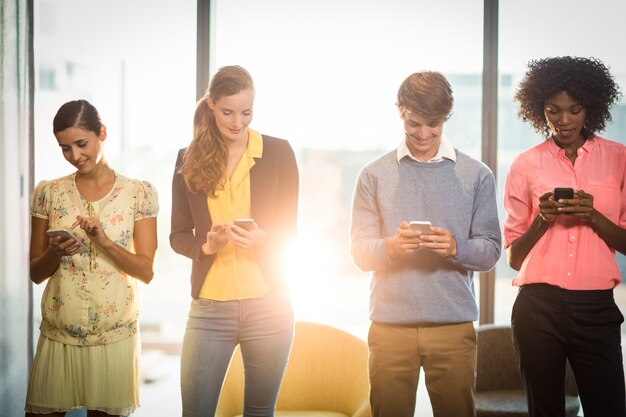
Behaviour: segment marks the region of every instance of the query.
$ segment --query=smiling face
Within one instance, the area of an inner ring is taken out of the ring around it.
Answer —
[[[544,107],[544,115],[557,144],[564,149],[568,148],[577,149],[585,140],[582,133],[586,118],[586,111],[583,105],[574,100],[567,92],[563,91],[546,100]]]
[[[406,110],[402,110],[400,115],[403,121],[406,138],[406,144],[414,158],[420,161],[425,162],[431,159],[436,155],[441,143],[444,120],[436,121],[430,120]]]
[[[228,142],[247,141],[247,129],[252,120],[253,112],[254,93],[252,89],[245,89],[236,94],[227,96],[222,96],[214,102],[210,97],[207,100],[208,106],[214,115],[217,126],[223,138]]]
[[[103,125],[99,136],[95,132],[75,127],[71,127],[56,133],[55,136],[65,158],[69,162],[82,174],[86,174],[93,171],[96,166],[103,160],[103,151],[102,142],[106,137],[106,129]]]

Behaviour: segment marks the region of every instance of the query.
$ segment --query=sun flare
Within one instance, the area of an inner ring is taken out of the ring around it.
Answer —
[[[319,303],[333,302],[331,290],[339,267],[338,252],[332,240],[314,230],[300,229],[298,238],[286,249],[284,265],[289,289],[298,318],[316,321],[322,321],[326,313]]]

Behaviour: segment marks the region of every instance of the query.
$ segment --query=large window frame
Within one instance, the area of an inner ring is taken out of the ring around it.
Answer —
[[[482,115],[481,159],[491,168],[499,182],[504,181],[504,172],[498,170],[498,140],[497,136],[498,124],[498,89],[501,85],[498,64],[499,59],[498,52],[500,35],[499,30],[499,0],[483,0],[484,13],[483,34],[482,100]],[[215,53],[215,8],[216,0],[197,0],[197,13],[196,78],[195,93],[197,100],[203,96],[211,74],[215,71],[215,61],[213,57]],[[496,278],[497,272],[495,268],[491,271],[479,274],[479,290],[480,324],[492,323],[496,320],[495,313]],[[33,302],[33,286],[31,282],[30,286],[28,318],[29,333],[28,348],[28,355],[32,355],[34,343],[32,326],[34,322],[33,311],[36,307]],[[32,144],[32,128],[31,130],[31,143],[28,157],[29,161],[28,194],[32,194],[34,173],[34,152]],[[28,225],[22,225],[23,236],[28,236]],[[28,0],[24,2],[30,6],[32,19],[32,1]],[[14,194],[9,190],[5,190],[5,195]],[[27,264],[22,266],[27,272]]]
[[[498,0],[484,0],[483,66],[482,81],[482,159],[492,170],[496,176],[502,180],[502,173],[497,170],[498,163],[497,159],[498,143],[497,137],[498,91],[499,78],[498,65],[498,51],[499,37],[498,22],[499,4]],[[212,70],[214,47],[213,43],[215,27],[215,0],[197,0],[196,97],[200,98],[204,93]],[[495,281],[496,273],[495,269],[480,274],[480,324],[494,322],[495,292]],[[30,158],[30,177],[34,176],[33,154]]]

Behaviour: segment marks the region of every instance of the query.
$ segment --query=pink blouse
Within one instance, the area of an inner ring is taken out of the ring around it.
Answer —
[[[550,139],[522,153],[513,161],[505,185],[504,205],[507,215],[504,224],[505,248],[525,232],[539,212],[539,196],[558,187],[570,187],[594,195],[594,208],[620,227],[626,227],[626,146],[595,136],[579,148],[577,158],[573,165],[562,150]],[[621,283],[621,275],[615,259],[615,250],[607,245],[586,222],[572,216],[560,215],[530,251],[513,281],[513,285],[520,286],[533,283],[545,283],[572,290],[611,289]]]

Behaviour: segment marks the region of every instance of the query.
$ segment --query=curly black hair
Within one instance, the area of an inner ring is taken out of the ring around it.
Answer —
[[[559,93],[564,91],[585,108],[586,114],[586,119],[582,134],[587,139],[593,136],[596,132],[603,131],[607,122],[611,121],[610,107],[618,101],[621,95],[619,88],[606,66],[599,60],[595,58],[588,58],[565,56],[547,58],[530,61],[528,70],[518,87],[513,99],[521,104],[518,115],[522,120],[529,122],[536,131],[550,135],[550,131],[544,113],[544,105],[547,100]]]

